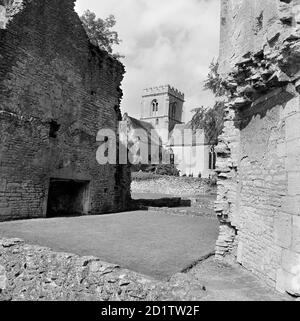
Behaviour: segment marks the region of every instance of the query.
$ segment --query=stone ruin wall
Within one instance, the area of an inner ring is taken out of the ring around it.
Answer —
[[[215,195],[216,190],[215,186],[210,186],[207,181],[202,179],[187,177],[167,176],[161,175],[163,176],[158,176],[148,179],[137,179],[133,176],[132,180],[131,189],[132,193],[140,194],[141,193],[159,194],[166,195],[182,197],[195,197],[204,195],[208,193]]]
[[[282,292],[286,291],[294,295],[300,295],[300,97],[300,0],[223,0],[221,19],[220,73],[223,79],[223,85],[226,90],[227,111],[225,128],[217,149],[219,178],[216,211],[221,222],[220,233],[216,248],[217,257],[223,257],[229,254],[245,267],[258,275]]]
[[[39,217],[45,217],[50,177],[77,180],[90,181],[89,194],[89,214],[118,211],[126,209],[130,193],[130,173],[126,166],[105,165],[101,167],[96,160],[97,143],[96,136],[98,131],[103,128],[110,128],[116,130],[121,116],[119,106],[122,93],[120,86],[124,72],[123,65],[103,51],[91,45],[79,19],[74,10],[74,0],[21,0],[16,1],[0,0],[0,7],[0,143],[0,220]],[[60,125],[55,138],[48,137],[53,124]]]
[[[84,257],[73,254],[53,251],[49,248],[27,244],[22,239],[0,239],[0,301],[128,301],[196,301],[202,296],[207,296],[207,292],[199,280],[193,281],[190,276],[184,273],[178,273],[174,275],[167,281],[160,281],[123,268],[115,264],[104,262],[98,258],[89,256]]]
[[[163,282],[156,281],[135,272],[120,268],[118,265],[103,262],[99,259],[95,257],[83,257],[73,254],[53,251],[49,248],[27,244],[23,241],[18,239],[0,239],[0,301],[58,301],[91,301],[99,301],[118,300],[116,301],[158,300],[160,296],[165,294],[170,295],[169,285]]]

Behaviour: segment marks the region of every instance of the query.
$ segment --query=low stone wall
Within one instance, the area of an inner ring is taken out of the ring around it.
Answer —
[[[17,301],[55,300],[82,301],[88,300],[99,301],[115,300],[128,301],[144,300],[148,301],[159,300],[198,300],[203,290],[198,281],[192,287],[185,274],[180,273],[171,278],[170,282],[162,282],[154,280],[129,270],[123,269],[116,265],[102,262],[97,257],[82,257],[72,254],[55,252],[48,248],[25,244],[21,239],[0,239],[0,301],[12,300]],[[197,297],[192,293],[196,289]]]
[[[184,177],[168,176],[156,176],[150,179],[140,180],[133,179],[131,186],[131,193],[146,193],[161,194],[177,196],[184,197],[202,195],[209,192],[214,192],[215,188],[208,185],[206,180],[201,179],[197,178]]]

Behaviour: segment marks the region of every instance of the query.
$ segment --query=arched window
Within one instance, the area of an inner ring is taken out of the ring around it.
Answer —
[[[215,170],[216,168],[216,153],[214,147],[215,146],[212,146],[209,153],[209,169],[211,170]]]
[[[170,164],[173,165],[175,164],[175,155],[172,149],[169,150],[170,158]]]
[[[157,117],[156,121],[156,125],[159,125],[159,119]]]
[[[172,104],[171,113],[172,118],[175,118],[176,114],[177,102],[175,102]]]
[[[152,112],[154,113],[158,112],[158,102],[155,98],[154,100],[152,100],[151,104],[152,108]]]

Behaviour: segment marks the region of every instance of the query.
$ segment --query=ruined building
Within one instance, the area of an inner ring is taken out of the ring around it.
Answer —
[[[40,217],[65,214],[98,214],[122,210],[126,208],[129,195],[130,175],[126,166],[110,165],[99,165],[96,160],[96,152],[100,142],[96,142],[97,132],[103,128],[117,129],[121,115],[119,105],[122,94],[120,87],[124,72],[124,66],[118,61],[90,43],[79,18],[74,9],[74,0],[0,0],[0,220]]]
[[[300,100],[300,0],[222,0],[221,27],[221,40],[219,64],[224,87],[227,93],[227,113],[224,133],[220,138],[217,163],[219,175],[218,192],[218,200],[216,204],[216,210],[221,223],[219,238],[217,242],[217,256],[223,256],[230,253],[245,267],[266,280],[280,291],[300,296]]]

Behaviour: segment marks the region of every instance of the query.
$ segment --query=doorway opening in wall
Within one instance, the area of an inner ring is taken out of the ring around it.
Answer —
[[[89,208],[89,181],[70,180],[62,179],[51,178],[50,181],[48,198],[47,211],[47,217],[70,216],[83,215],[88,214]]]

